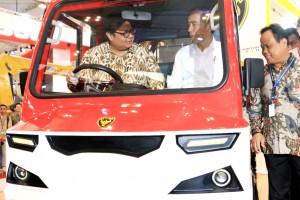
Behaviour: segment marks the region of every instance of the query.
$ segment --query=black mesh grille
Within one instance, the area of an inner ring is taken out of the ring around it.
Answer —
[[[100,153],[114,153],[119,154],[136,157],[140,157],[146,154],[159,148],[163,140],[164,136],[47,136],[48,141],[52,149],[66,155],[71,155],[79,153],[95,152]]]

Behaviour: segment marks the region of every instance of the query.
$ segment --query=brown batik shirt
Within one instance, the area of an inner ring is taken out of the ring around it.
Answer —
[[[275,115],[269,117],[269,104],[272,102],[271,99],[273,85],[270,73],[271,66],[275,82],[277,80],[284,69],[287,65],[286,61],[282,70],[277,70],[273,66],[266,65],[265,72],[265,85],[259,89],[253,89],[251,92],[251,97],[249,111],[252,134],[261,133],[265,136],[267,143],[267,147],[265,150],[265,154],[290,154],[300,156],[300,61],[299,59],[295,61],[293,66],[289,68],[287,72],[277,86],[275,92],[275,97],[273,101],[275,105]]]
[[[124,82],[125,83],[132,83],[146,86],[147,88],[154,89],[163,89],[165,85],[165,80],[164,76],[161,72],[157,62],[153,54],[143,47],[139,45],[135,44],[130,48],[128,50],[126,54],[122,56],[118,56],[111,52],[109,46],[108,41],[99,45],[88,50],[83,57],[81,64],[97,64],[105,66],[113,70],[120,75]],[[109,81],[113,79],[110,75],[106,73],[99,70],[91,69],[86,69],[79,72],[82,78],[87,79],[91,81]]]

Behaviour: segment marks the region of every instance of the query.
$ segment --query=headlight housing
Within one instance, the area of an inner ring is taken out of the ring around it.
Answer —
[[[38,145],[38,135],[31,135],[19,134],[15,134],[7,133],[7,140],[9,147],[23,150],[33,152]]]
[[[212,151],[223,150],[232,148],[239,135],[239,133],[227,133],[215,134],[211,134],[189,135],[177,135],[176,137],[177,141],[177,145],[186,153],[189,154],[194,153],[198,153]]]

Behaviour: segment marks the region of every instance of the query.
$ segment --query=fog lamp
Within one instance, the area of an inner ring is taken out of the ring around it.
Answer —
[[[212,180],[215,185],[220,187],[224,187],[228,185],[229,185],[230,181],[231,181],[231,177],[230,173],[226,170],[225,169],[221,169],[216,171],[212,174]]]
[[[18,166],[17,165],[14,169],[14,173],[13,174],[14,176],[17,180],[25,182],[26,181],[29,179],[29,175],[28,171]]]

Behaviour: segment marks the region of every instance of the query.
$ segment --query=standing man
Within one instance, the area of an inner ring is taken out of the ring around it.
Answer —
[[[274,200],[284,199],[289,200],[300,200],[300,122],[299,118],[300,114],[300,60],[295,58],[289,51],[288,38],[286,31],[279,24],[272,24],[261,30],[261,38],[260,38],[262,53],[267,62],[265,69],[265,84],[262,88],[251,91],[251,99],[249,111],[252,134],[251,149],[257,153],[264,151],[269,179],[269,199]]]
[[[221,46],[220,42],[216,41],[213,36],[213,32],[210,26],[210,18],[207,12],[201,10],[197,8],[192,10],[188,18],[188,30],[192,43],[180,49],[177,53],[175,57],[175,62],[173,68],[172,75],[168,76],[167,81],[167,88],[183,88],[206,87],[214,86],[218,84],[221,80],[223,76],[223,72],[222,55]]]
[[[22,106],[21,103],[17,103],[15,106],[13,114],[10,116],[12,120],[12,126],[13,126],[19,122],[21,117],[22,110]]]
[[[298,33],[296,28],[288,28],[286,29],[285,29],[287,33],[288,37],[288,43],[291,50],[296,48],[300,48],[300,35]]]
[[[288,28],[286,29],[285,29],[287,33],[289,42],[290,52],[293,53],[296,58],[299,58],[300,56],[300,37],[299,33],[298,33],[296,28]]]
[[[4,173],[2,172],[5,171],[6,163],[6,150],[5,146],[6,136],[6,130],[12,126],[12,121],[8,115],[7,114],[7,106],[3,104],[1,104],[0,107],[0,138],[2,154],[2,165],[0,171],[0,173]]]

